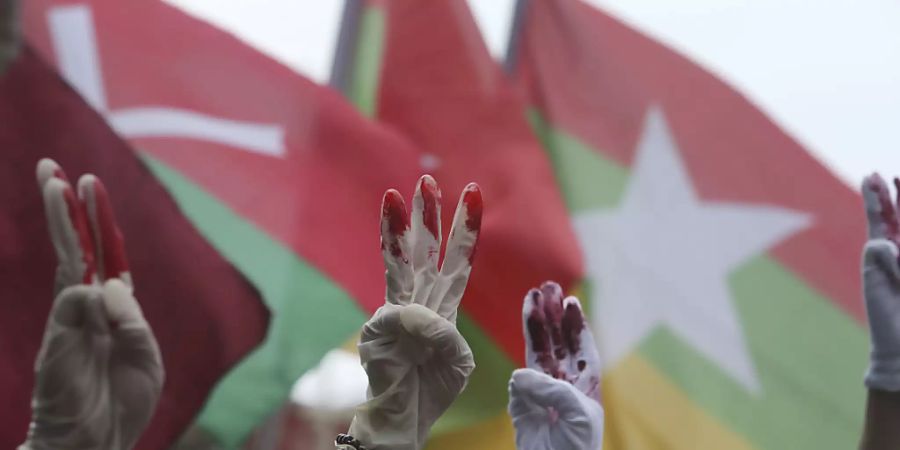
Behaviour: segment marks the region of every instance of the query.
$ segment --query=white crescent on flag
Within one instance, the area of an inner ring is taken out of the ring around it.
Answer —
[[[125,138],[173,137],[209,141],[260,154],[275,157],[283,157],[286,152],[284,142],[284,129],[278,125],[240,121],[210,116],[199,112],[171,107],[144,105],[112,110],[108,107],[104,85],[101,58],[97,48],[92,15],[89,5],[78,4],[50,8],[47,19],[53,46],[63,75],[87,101],[91,105],[106,117],[111,126]]]

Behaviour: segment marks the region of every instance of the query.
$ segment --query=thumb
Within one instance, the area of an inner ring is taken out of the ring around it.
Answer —
[[[466,377],[474,368],[474,361],[471,350],[466,341],[453,324],[425,306],[416,303],[403,307],[400,313],[400,321],[406,332],[426,346],[433,349],[436,357],[448,362],[451,366],[463,368]]]
[[[96,286],[79,284],[67,288],[61,291],[54,301],[50,315],[50,322],[47,327],[52,325],[72,329],[76,328],[90,330],[97,332],[104,333],[107,329],[101,297],[103,292]]]
[[[864,246],[863,255],[863,267],[866,283],[873,281],[871,276],[876,275],[880,277],[885,276],[894,282],[900,282],[900,265],[898,265],[898,256],[900,256],[900,251],[894,242],[883,238],[869,240]]]
[[[554,408],[562,416],[574,409],[580,410],[581,406],[578,396],[579,392],[574,386],[566,381],[554,379],[548,375],[533,369],[516,369],[512,375],[509,385],[510,399],[510,412],[514,417],[520,413],[528,412],[523,407],[529,404],[528,411],[533,406],[538,406],[542,408]]]
[[[575,448],[592,450],[600,448],[602,440],[603,420],[603,409],[597,402],[587,397],[574,386],[566,381],[555,379],[545,374],[532,369],[519,369],[513,372],[509,387],[510,395],[509,411],[517,432],[517,444],[522,448],[524,438],[529,434],[533,439],[535,431],[549,424],[551,432],[546,435],[552,445],[539,448]]]
[[[143,367],[157,379],[162,379],[162,361],[160,351],[154,335],[143,315],[140,307],[132,292],[131,288],[120,279],[114,278],[105,282],[103,286],[103,302],[106,315],[114,342],[114,357],[132,366]]]
[[[147,324],[143,316],[141,308],[132,293],[132,289],[121,280],[114,278],[105,282],[103,286],[103,302],[106,312],[108,321],[114,328],[123,329],[146,328]]]
[[[94,335],[102,335],[108,332],[99,288],[91,285],[75,285],[62,290],[55,299],[45,329],[42,344],[36,359],[36,369],[41,372],[45,366],[50,363],[67,367],[74,360],[83,361],[94,352],[90,347],[91,340],[85,338]]]

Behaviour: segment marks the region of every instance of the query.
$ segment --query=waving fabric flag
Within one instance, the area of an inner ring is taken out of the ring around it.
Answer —
[[[340,44],[334,82],[375,119],[410,138],[423,153],[420,164],[435,175],[446,195],[455,194],[469,181],[480,182],[484,194],[485,214],[477,257],[463,303],[460,327],[474,350],[477,367],[465,392],[437,425],[429,448],[510,449],[515,447],[506,410],[508,379],[513,368],[522,366],[524,346],[521,327],[521,300],[528,289],[552,278],[571,288],[581,274],[581,260],[572,229],[547,157],[525,119],[523,105],[495,61],[490,57],[465,0],[351,2],[350,7],[360,8],[345,25],[357,29],[341,32],[345,39],[353,39],[356,45]]]
[[[24,440],[28,428],[34,364],[53,298],[53,282],[56,259],[47,231],[43,205],[34,175],[37,161],[44,156],[55,159],[73,176],[89,172],[98,175],[108,188],[117,220],[124,235],[137,297],[161,347],[166,373],[164,389],[153,420],[136,448],[143,449],[166,449],[191,422],[216,382],[234,364],[264,339],[269,316],[256,290],[210,246],[183,215],[167,192],[141,163],[129,146],[118,138],[105,122],[45,63],[28,47],[0,77],[0,270],[0,298],[5,312],[0,316],[0,377],[4,394],[0,409],[0,448],[14,448]]]
[[[858,266],[865,227],[859,198],[739,93],[682,56],[579,0],[536,0],[521,3],[509,65],[529,104],[528,115],[552,161],[583,252],[594,326],[607,367],[603,389],[608,421],[606,449],[809,449],[854,447],[861,427],[863,396],[861,381],[867,350]]]
[[[141,156],[208,240],[259,288],[274,317],[266,343],[224,379],[213,393],[198,423],[229,449],[238,446],[258,423],[286,401],[291,385],[326,352],[347,340],[383,300],[384,280],[377,233],[381,195],[388,187],[413,187],[418,174],[417,155],[406,141],[364,119],[337,93],[305,79],[225,33],[155,0],[132,0],[126,7],[114,0],[74,1],[37,0],[26,2],[24,14],[26,34],[118,132],[141,151]]]

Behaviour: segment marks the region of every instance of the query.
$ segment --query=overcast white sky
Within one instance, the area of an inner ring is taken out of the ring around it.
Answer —
[[[589,0],[691,57],[738,88],[855,188],[863,176],[876,169],[887,175],[900,174],[900,1],[884,0]],[[263,51],[316,81],[327,83],[343,0],[167,0],[232,32]],[[499,58],[504,52],[514,0],[469,0],[492,52]]]

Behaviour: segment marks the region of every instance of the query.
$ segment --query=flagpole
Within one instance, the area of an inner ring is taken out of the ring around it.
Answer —
[[[333,58],[332,67],[329,85],[342,93],[346,94],[350,87],[351,79],[354,69],[354,61],[358,45],[359,23],[364,5],[364,0],[346,0],[342,15],[338,38]]]
[[[520,45],[520,40],[521,30],[524,25],[525,15],[533,0],[516,0],[512,21],[510,28],[509,38],[507,48],[504,64],[505,71],[509,74],[513,73],[517,62],[517,57]]]
[[[20,0],[0,0],[0,74],[3,73],[8,65],[18,53],[20,46],[20,26],[19,19]]]

